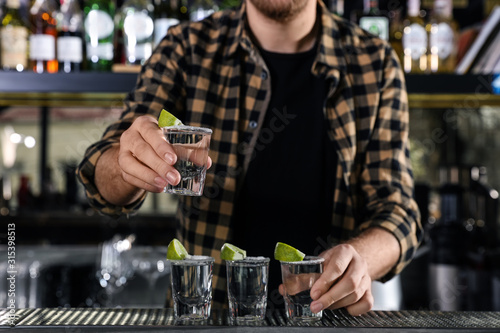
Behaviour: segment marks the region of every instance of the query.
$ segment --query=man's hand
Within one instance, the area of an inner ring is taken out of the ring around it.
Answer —
[[[120,139],[120,149],[118,155],[118,164],[120,168],[122,177],[124,181],[136,187],[152,192],[162,192],[167,183],[174,185],[180,182],[180,175],[174,167],[177,157],[172,147],[167,143],[161,130],[158,126],[157,120],[150,116],[141,116],[135,120],[133,124],[122,135]]]
[[[146,191],[158,193],[163,191],[168,182],[173,186],[180,182],[180,173],[173,167],[178,158],[175,153],[173,147],[167,143],[162,131],[158,126],[157,120],[150,116],[141,116],[135,120],[131,126],[121,134],[119,147],[114,147],[106,150],[96,163],[95,183],[101,194],[108,202],[117,205],[126,205],[135,201]],[[208,168],[213,163],[208,157]]]
[[[333,247],[319,255],[325,258],[323,273],[313,286],[311,290],[311,296],[313,300],[311,304],[311,311],[318,312],[324,309],[336,309],[345,307],[351,315],[359,315],[368,311],[372,308],[374,301],[371,291],[371,286],[372,280],[368,272],[368,266],[365,260],[358,253],[354,247],[348,244],[344,244]]]
[[[317,312],[323,309],[335,309],[345,307],[350,314],[359,315],[368,311],[373,307],[374,301],[371,289],[372,281],[380,278],[387,274],[397,263],[400,255],[400,246],[395,236],[385,229],[378,227],[372,227],[363,231],[359,236],[349,240],[346,244],[338,245],[323,252],[320,256],[325,258],[322,275],[311,288],[311,296],[313,300],[311,304],[311,310]]]

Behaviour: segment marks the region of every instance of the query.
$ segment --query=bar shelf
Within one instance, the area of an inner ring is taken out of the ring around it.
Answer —
[[[39,74],[28,72],[19,73],[11,72],[0,72],[0,106],[31,106],[64,107],[74,106],[79,107],[121,107],[121,102],[127,93],[133,89],[137,77],[137,73],[107,73],[87,72],[68,74]],[[406,79],[409,96],[410,108],[453,108],[489,106],[500,106],[500,95],[493,95],[491,86],[493,75],[467,75],[439,74],[437,75],[407,75]]]

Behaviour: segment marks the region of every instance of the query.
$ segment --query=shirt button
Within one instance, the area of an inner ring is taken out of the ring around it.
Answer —
[[[268,78],[268,74],[267,71],[263,70],[261,74],[261,78],[262,80],[266,80]]]
[[[258,124],[256,121],[250,121],[248,127],[253,130],[253,129],[257,128]]]

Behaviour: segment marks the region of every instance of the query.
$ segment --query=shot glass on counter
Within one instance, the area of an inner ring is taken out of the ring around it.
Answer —
[[[207,320],[210,316],[211,312],[213,267],[214,258],[207,256],[198,256],[194,255],[182,260],[170,260],[171,266],[171,275],[172,293],[174,304],[174,312],[176,320]]]
[[[321,320],[322,316],[322,311],[315,313],[311,311],[310,306],[312,299],[310,295],[310,291],[313,285],[320,276],[323,270],[321,269],[325,258],[311,256],[307,256],[301,261],[281,261],[282,280],[285,290],[284,298],[285,302],[285,308],[287,316],[292,322],[303,321],[314,321]]]
[[[267,302],[269,267],[270,258],[264,257],[247,257],[241,260],[226,260],[227,282],[230,320],[238,324],[242,324],[265,319]]]

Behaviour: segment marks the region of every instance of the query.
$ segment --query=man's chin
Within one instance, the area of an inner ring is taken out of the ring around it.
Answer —
[[[280,22],[286,22],[291,20],[297,16],[303,9],[306,5],[309,0],[247,0],[252,3],[255,8],[265,16],[273,20]]]

